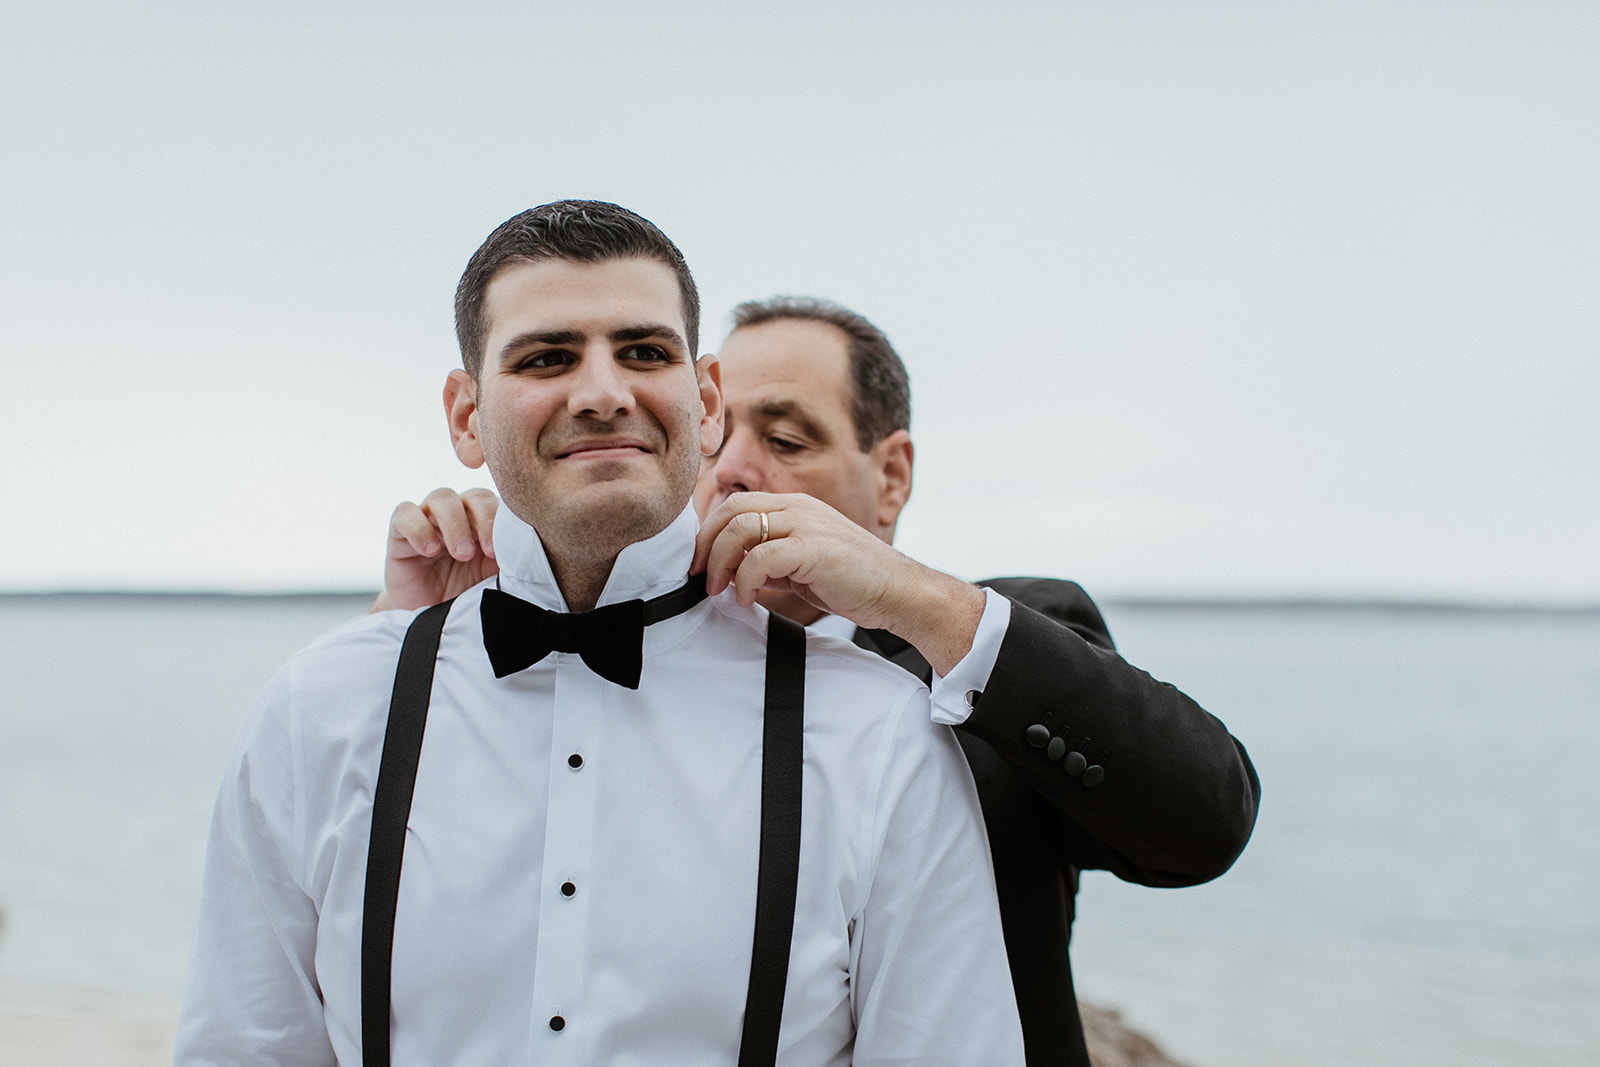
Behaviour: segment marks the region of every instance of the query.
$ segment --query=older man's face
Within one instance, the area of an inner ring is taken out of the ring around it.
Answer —
[[[826,502],[847,517],[888,541],[893,532],[893,517],[885,524],[879,497],[877,471],[873,456],[860,448],[853,419],[847,334],[832,324],[808,319],[779,319],[735,330],[719,353],[726,415],[723,447],[704,464],[695,491],[695,506],[702,517],[734,491],[803,492]]]

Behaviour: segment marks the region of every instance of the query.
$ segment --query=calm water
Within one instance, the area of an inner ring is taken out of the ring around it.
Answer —
[[[1249,748],[1263,779],[1264,805],[1254,841],[1231,873],[1209,886],[1173,891],[1127,886],[1102,873],[1085,875],[1074,951],[1083,995],[1114,1006],[1197,1066],[1600,1064],[1600,630],[1600,615],[1507,615],[1335,610],[1187,610],[1111,607],[1107,617],[1126,655],[1158,676],[1173,680],[1224,719]],[[295,647],[365,609],[365,600],[0,599],[0,974],[0,993],[29,996],[104,993],[174,1012],[182,980],[212,795],[235,729],[257,687]]]

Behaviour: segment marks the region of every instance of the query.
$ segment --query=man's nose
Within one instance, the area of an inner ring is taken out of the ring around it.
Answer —
[[[718,488],[725,493],[749,491],[760,491],[764,488],[765,480],[760,454],[751,434],[736,429],[725,442],[716,460],[714,474]]]
[[[633,404],[633,393],[621,368],[608,348],[586,351],[572,377],[568,405],[570,414],[606,420],[631,411]]]

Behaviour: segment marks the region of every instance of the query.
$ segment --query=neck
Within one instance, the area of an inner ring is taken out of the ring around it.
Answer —
[[[549,561],[557,585],[570,611],[576,613],[585,613],[594,609],[610,575],[616,556],[601,559],[587,560],[559,560],[552,554]]]
[[[495,519],[495,541],[500,567],[501,589],[550,609],[587,613],[608,600],[649,599],[681,584],[691,562],[694,548],[694,514],[685,508],[666,530],[622,530],[617,523],[591,522],[576,530],[569,524],[553,524],[554,531],[546,536],[505,504]]]

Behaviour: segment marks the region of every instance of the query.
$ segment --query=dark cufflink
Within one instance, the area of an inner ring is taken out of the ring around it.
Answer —
[[[1026,729],[1025,737],[1029,745],[1035,748],[1044,748],[1051,740],[1050,730],[1044,724],[1033,724]]]
[[[1067,775],[1076,777],[1082,775],[1088,765],[1085,757],[1079,752],[1074,751],[1066,755],[1063,761],[1063,768]]]

